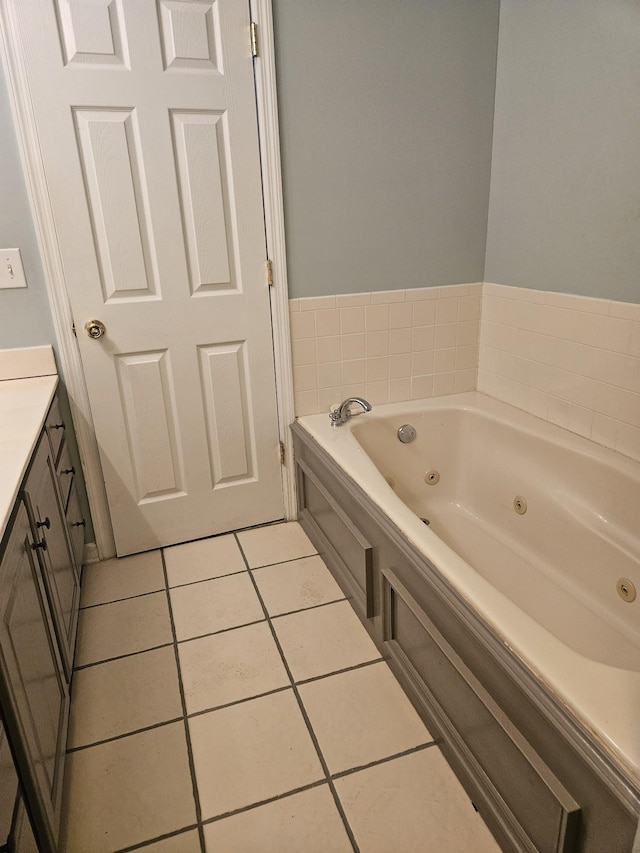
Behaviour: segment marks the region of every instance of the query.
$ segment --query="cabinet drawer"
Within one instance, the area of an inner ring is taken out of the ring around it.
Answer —
[[[65,423],[62,416],[58,400],[56,397],[51,406],[45,422],[45,429],[47,433],[51,447],[52,456],[55,464],[57,463],[60,452],[65,436]]]
[[[541,853],[571,853],[574,849],[580,810],[579,806],[531,746],[515,728],[397,577],[393,570],[384,570],[385,641],[390,654],[404,669],[442,723],[445,719],[440,709],[447,709],[445,726],[453,748],[472,774],[492,788],[496,800],[519,836],[519,850]]]
[[[76,489],[72,487],[71,491],[66,516],[67,525],[69,532],[69,536],[78,576],[80,575],[82,565],[84,546],[86,522],[82,515]]]
[[[72,464],[67,443],[65,440],[62,447],[56,468],[63,508],[66,512],[69,502],[69,497],[73,483],[75,474],[75,470]]]

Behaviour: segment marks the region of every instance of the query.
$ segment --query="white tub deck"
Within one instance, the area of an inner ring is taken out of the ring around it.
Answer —
[[[640,464],[632,460],[479,393],[470,393],[383,406],[332,430],[327,414],[302,417],[299,422],[365,490],[406,536],[491,625],[509,647],[543,680],[637,783],[640,779]],[[639,597],[630,604],[619,598],[615,583],[624,576],[637,584]],[[409,422],[417,429],[416,441],[403,446],[395,436],[398,426]],[[525,497],[528,511],[522,516],[514,511],[514,497]],[[441,474],[437,486],[426,485],[424,475],[433,468]]]

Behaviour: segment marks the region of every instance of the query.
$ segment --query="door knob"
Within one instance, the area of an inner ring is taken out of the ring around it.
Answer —
[[[91,338],[96,339],[100,338],[106,334],[106,327],[100,320],[91,320],[84,324],[85,333]]]

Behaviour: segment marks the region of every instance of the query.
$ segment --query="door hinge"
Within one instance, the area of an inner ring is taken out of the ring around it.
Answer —
[[[279,441],[279,450],[280,464],[283,465],[285,464],[285,446],[283,441]]]
[[[252,58],[258,57],[258,47],[257,28],[257,24],[254,22],[250,22],[250,31],[251,53]]]
[[[267,284],[270,288],[274,286],[273,269],[273,264],[271,260],[267,259],[265,263],[266,265],[266,270]]]

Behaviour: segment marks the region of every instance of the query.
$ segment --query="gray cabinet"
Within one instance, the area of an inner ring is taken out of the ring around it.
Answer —
[[[4,725],[0,755],[0,850],[10,835],[9,849],[23,853],[53,853],[57,848],[60,820],[72,667],[79,606],[80,568],[84,537],[84,520],[80,516],[73,471],[66,450],[66,425],[62,422],[55,399],[32,457],[14,509],[0,546],[0,712]]]

